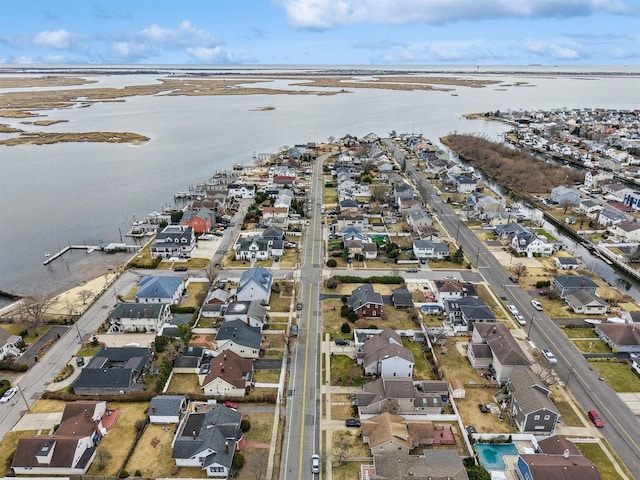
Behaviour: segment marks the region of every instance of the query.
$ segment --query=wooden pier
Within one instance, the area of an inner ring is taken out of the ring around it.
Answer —
[[[55,254],[53,255],[47,255],[46,259],[43,263],[44,266],[61,257],[70,250],[85,250],[87,254],[96,251],[101,251],[106,253],[125,252],[134,252],[139,251],[141,247],[137,245],[129,245],[122,243],[112,243],[105,245],[85,245],[71,244],[65,247]]]

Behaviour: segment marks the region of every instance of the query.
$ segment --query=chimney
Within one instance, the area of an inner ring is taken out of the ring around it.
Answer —
[[[155,415],[156,411],[156,407],[154,404],[151,408],[153,414],[154,413]]]
[[[84,411],[84,416],[87,417],[88,417],[88,411],[86,408]]]
[[[227,440],[225,443],[225,453],[227,453],[228,455],[229,451],[229,443]]]
[[[565,449],[563,453],[563,457],[568,460],[570,453],[569,449]]]
[[[192,436],[194,440],[197,439],[197,434],[195,430],[192,431]]]
[[[143,316],[146,317],[148,316],[148,310],[146,307],[143,311]]]
[[[226,362],[227,358],[227,356],[228,355],[224,354],[223,358]]]

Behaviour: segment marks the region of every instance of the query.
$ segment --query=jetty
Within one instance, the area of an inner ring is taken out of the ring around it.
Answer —
[[[45,254],[47,257],[43,264],[45,266],[57,259],[61,257],[70,250],[83,250],[87,253],[92,253],[95,251],[101,251],[105,253],[126,252],[135,252],[139,251],[141,247],[138,245],[130,245],[123,243],[110,243],[106,245],[87,245],[71,244],[63,248],[58,252],[53,255]]]

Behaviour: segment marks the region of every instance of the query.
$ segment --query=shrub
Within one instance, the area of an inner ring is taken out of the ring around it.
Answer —
[[[134,474],[134,476],[139,477],[143,476],[142,475],[141,471],[138,469],[137,469]]]
[[[232,469],[236,470],[240,470],[244,465],[245,463],[245,459],[243,455],[239,452],[235,452],[233,456],[232,465]]]
[[[347,318],[350,311],[352,311],[352,308],[348,305],[342,305],[340,311],[341,318],[342,317]]]
[[[331,258],[326,262],[327,267],[332,268],[336,267],[337,266],[337,262],[335,259]],[[331,288],[330,286],[329,288]],[[333,288],[335,288],[334,286]]]
[[[332,289],[336,289],[337,287],[340,283],[340,281],[334,277],[327,279],[327,288]]]
[[[551,283],[549,280],[543,281],[545,280],[541,280],[536,282],[536,288],[541,288],[550,287]]]
[[[251,428],[251,424],[249,420],[247,419],[242,419],[241,422],[240,427],[242,432],[244,433],[248,432]]]
[[[347,318],[350,322],[356,322],[359,318],[358,314],[349,307],[351,311],[348,313]]]
[[[351,333],[351,328],[348,322],[344,322],[341,326],[341,333],[346,334],[347,334]]]
[[[125,478],[129,477],[129,474],[127,470],[122,470],[119,475],[119,478]]]

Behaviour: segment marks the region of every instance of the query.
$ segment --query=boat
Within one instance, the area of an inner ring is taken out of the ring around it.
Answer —
[[[603,322],[599,319],[584,319],[584,322],[588,324],[595,325],[601,324]]]
[[[95,247],[87,247],[86,252],[88,254],[90,254],[94,252],[95,251]]]

